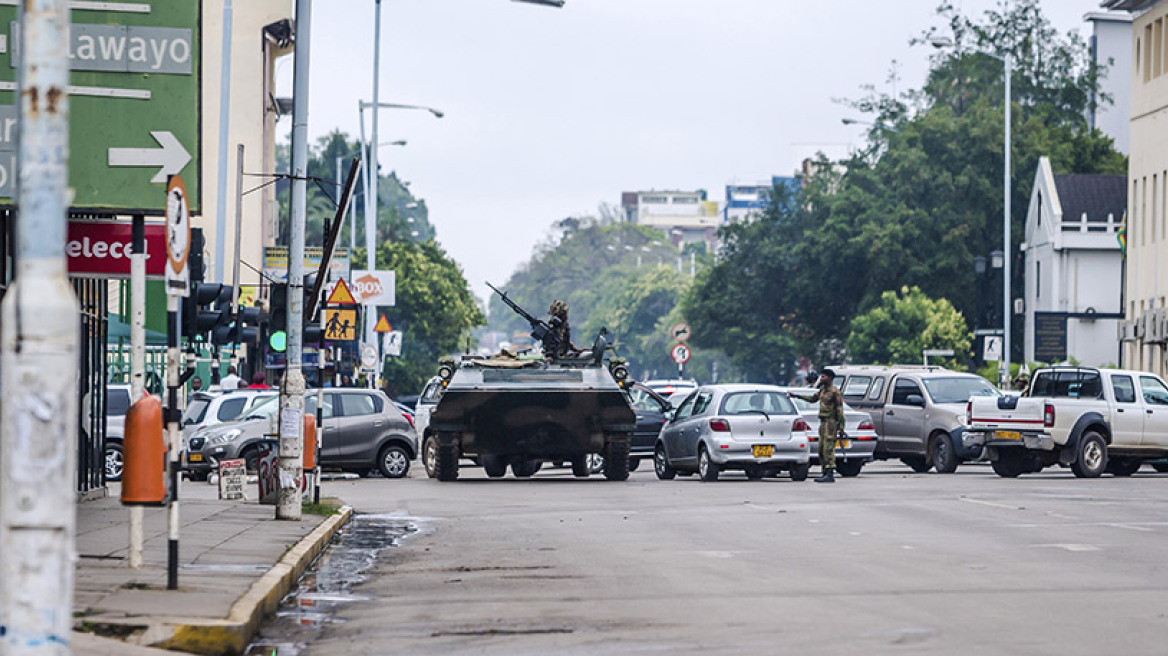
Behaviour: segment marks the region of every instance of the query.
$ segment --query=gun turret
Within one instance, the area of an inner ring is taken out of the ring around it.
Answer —
[[[537,318],[526,311],[507,296],[506,292],[501,291],[488,282],[487,286],[499,295],[504,303],[529,323],[531,327],[531,335],[533,339],[541,343],[545,354],[559,354],[561,349],[561,341],[557,329],[562,321],[557,317],[553,317],[550,323]]]

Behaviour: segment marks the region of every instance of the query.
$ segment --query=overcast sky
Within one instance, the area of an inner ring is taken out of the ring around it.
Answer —
[[[820,149],[838,155],[861,143],[865,127],[842,125],[842,118],[856,115],[832,99],[860,96],[860,86],[871,83],[891,91],[886,81],[895,60],[901,88],[920,87],[927,67],[928,47],[909,47],[909,39],[940,21],[935,12],[938,0],[572,0],[560,9],[500,0],[383,0],[382,9],[381,101],[434,106],[447,114],[440,120],[422,111],[382,110],[380,142],[408,139],[407,147],[385,146],[379,151],[383,171],[395,170],[428,205],[440,242],[463,267],[475,293],[486,296],[484,281],[503,283],[559,218],[594,214],[601,203],[618,204],[622,190],[706,188],[713,200],[723,200],[725,184],[762,182],[774,175],[790,175],[801,159]],[[354,136],[359,133],[358,100],[372,100],[374,0],[316,0],[312,26],[309,130],[312,140],[338,128]],[[1044,0],[1044,10],[1059,30],[1086,30],[1082,15],[1099,7],[1099,0]],[[292,57],[279,62],[280,94],[291,95]],[[997,0],[956,0],[969,15],[997,6]]]

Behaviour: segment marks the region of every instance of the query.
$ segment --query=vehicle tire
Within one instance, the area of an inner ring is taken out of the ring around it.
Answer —
[[[792,481],[799,482],[805,481],[809,476],[811,468],[811,464],[809,463],[794,464],[790,470],[790,476]]]
[[[1160,462],[1152,463],[1152,467],[1158,472],[1163,473],[1168,473],[1168,463]]]
[[[446,482],[457,480],[459,471],[459,466],[458,462],[459,454],[459,450],[457,445],[439,445],[436,446],[435,457],[435,467],[437,480]]]
[[[1140,469],[1143,463],[1141,460],[1134,458],[1116,458],[1110,460],[1106,468],[1106,472],[1118,477],[1130,477]]]
[[[629,476],[629,444],[627,440],[620,440],[607,443],[605,450],[604,477],[610,481],[626,481]]]
[[[766,472],[766,470],[758,468],[749,468],[745,470],[746,477],[751,480],[759,480],[763,478]]]
[[[431,437],[426,437],[423,443],[422,450],[422,459],[423,465],[428,477],[435,478],[437,474],[435,462],[436,454],[436,441]]]
[[[954,473],[958,467],[959,461],[951,436],[943,432],[936,434],[930,443],[931,457],[936,472],[945,474]]]
[[[605,459],[603,455],[598,453],[591,453],[586,456],[589,468],[591,474],[601,474],[604,470]]]
[[[1071,467],[1076,477],[1085,478],[1097,478],[1107,469],[1108,461],[1107,447],[1103,438],[1097,431],[1089,430],[1082,434],[1078,444],[1076,458]]]
[[[698,473],[702,481],[709,482],[717,481],[720,471],[719,466],[713,462],[705,446],[699,447],[698,464]]]
[[[124,471],[124,454],[122,444],[114,442],[107,442],[105,445],[105,477],[106,481],[121,481]]]
[[[518,478],[528,478],[534,475],[540,469],[540,464],[537,460],[519,459],[511,461],[511,466],[512,474]]]
[[[1028,470],[1025,453],[1019,453],[1013,452],[1017,449],[999,449],[998,458],[991,462],[991,467],[995,473],[1004,478],[1016,478]]]
[[[370,469],[366,468],[349,468],[344,470],[348,473],[354,474],[359,478],[363,479],[368,477],[370,473]]]
[[[398,445],[386,445],[380,451],[378,456],[377,467],[383,477],[395,479],[404,478],[408,473],[410,466],[410,460],[409,455],[405,449]]]
[[[203,482],[207,481],[210,473],[210,471],[188,471],[188,479],[193,482]]]
[[[925,457],[919,456],[909,456],[909,457],[900,458],[903,463],[911,468],[915,473],[925,473],[931,468]]]
[[[572,472],[574,476],[581,478],[587,478],[592,473],[587,455],[584,455],[573,458],[571,462]]]
[[[239,454],[239,458],[245,460],[245,472],[252,473],[258,472],[259,449],[253,446],[252,446],[246,448]]]
[[[661,480],[672,480],[677,476],[678,472],[670,466],[663,444],[657,444],[654,454],[654,468],[657,478]]]
[[[629,471],[636,471],[639,467],[641,460],[640,458],[629,458]]]
[[[480,458],[483,467],[488,476],[492,478],[500,478],[506,475],[508,463],[502,456],[494,455],[485,455]]]
[[[859,475],[865,463],[865,460],[855,459],[845,460],[837,461],[836,471],[843,477],[854,477]]]

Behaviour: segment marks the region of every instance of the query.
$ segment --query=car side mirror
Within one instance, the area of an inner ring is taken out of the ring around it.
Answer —
[[[923,396],[916,394],[911,394],[906,397],[906,405],[920,407],[925,407],[925,402]]]

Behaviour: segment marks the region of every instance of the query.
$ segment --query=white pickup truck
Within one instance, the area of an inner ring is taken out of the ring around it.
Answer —
[[[1168,455],[1168,386],[1156,375],[1139,371],[1058,366],[1036,370],[1025,396],[973,397],[967,407],[968,429],[962,437],[967,446],[983,446],[984,457],[991,461],[994,471],[1005,478],[1038,472],[1051,465],[1069,466],[1077,477],[1097,477],[1106,472],[1119,476],[1129,476],[1150,460],[1159,471],[1168,470],[1168,463],[1162,462]]]

